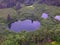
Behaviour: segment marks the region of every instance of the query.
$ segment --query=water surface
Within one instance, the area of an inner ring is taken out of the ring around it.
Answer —
[[[19,21],[21,20],[18,21],[13,23],[12,22],[10,30],[13,30],[15,32],[19,32],[24,30],[27,31],[33,31],[39,29],[40,25],[40,22],[38,21],[33,21],[33,22],[30,20]]]
[[[46,13],[42,13],[42,16],[40,16],[44,19],[47,19],[48,18],[48,14]]]
[[[60,15],[56,15],[54,18],[59,21],[60,21]]]

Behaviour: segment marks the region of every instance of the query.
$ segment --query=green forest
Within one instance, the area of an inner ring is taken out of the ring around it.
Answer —
[[[0,9],[0,45],[60,45],[60,21],[59,21],[53,18],[55,17],[53,16],[60,15],[60,7],[54,6],[43,4],[34,3],[34,4],[30,6],[26,6],[22,4],[22,6],[21,4],[22,8],[18,10],[15,9],[15,7],[9,8]],[[40,28],[34,31],[29,32],[25,31],[18,32],[18,33],[11,31],[8,30],[7,27],[8,29],[8,24],[11,22],[13,22],[17,20],[23,20],[27,19],[27,17],[32,20],[36,20],[40,22],[41,24]],[[48,18],[46,19],[41,18],[42,13],[44,13],[44,12],[48,14]],[[10,16],[11,20],[8,21],[8,13]],[[33,14],[35,15],[30,15]]]

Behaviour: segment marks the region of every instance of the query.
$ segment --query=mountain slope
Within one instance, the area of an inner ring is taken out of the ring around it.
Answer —
[[[0,0],[0,9],[5,8],[10,8],[14,6],[17,6],[15,5],[19,2],[21,4],[30,5],[34,3],[35,2],[37,2],[41,4],[42,3],[44,3],[48,5],[59,6],[60,6],[60,0]]]

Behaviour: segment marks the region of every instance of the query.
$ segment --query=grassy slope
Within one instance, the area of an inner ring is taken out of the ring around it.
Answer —
[[[12,15],[17,12],[13,9],[11,8],[6,8],[4,9],[0,9],[0,17],[6,18],[8,14]]]
[[[50,6],[45,5],[44,9],[45,9],[47,13],[52,14],[50,15],[59,14],[60,12],[60,7]],[[15,10],[11,9],[13,8],[10,8],[6,9],[0,9],[0,17],[6,18],[8,14],[14,15],[13,14],[15,13],[16,14]],[[11,36],[13,36],[8,34],[8,37],[6,38],[11,39]],[[26,10],[22,8],[22,10],[20,11],[24,12]],[[18,38],[21,38],[19,37],[15,36]],[[10,41],[9,39],[8,43]],[[47,43],[46,45],[48,45]],[[4,32],[4,34],[5,34],[5,33]],[[6,34],[7,34],[7,33],[6,32]],[[2,35],[3,35],[3,34],[2,33]],[[10,36],[10,37],[9,38],[9,36]],[[7,44],[7,41],[6,42]],[[4,43],[4,45],[5,45],[5,44]]]
[[[44,5],[44,10],[49,14],[51,14],[49,15],[53,14],[51,15],[58,14],[60,13],[60,7],[52,6],[50,6]],[[7,18],[5,17],[9,14],[12,15],[16,14],[16,11],[12,8],[7,8],[3,9],[0,9],[0,17]],[[27,11],[30,10],[26,7],[24,7],[19,11],[23,12],[27,12],[25,11],[29,12],[33,10]],[[41,5],[41,9],[42,7],[43,5]]]

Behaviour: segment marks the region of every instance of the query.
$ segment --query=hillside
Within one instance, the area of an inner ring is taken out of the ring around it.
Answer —
[[[0,45],[60,45],[60,0],[0,0]],[[33,31],[32,29],[34,28],[34,29],[39,26],[40,25],[41,26],[37,29]],[[59,16],[56,18],[54,17]],[[59,20],[57,20],[58,17]],[[27,30],[24,29],[28,28],[27,29]],[[31,29],[31,33],[30,31]],[[26,21],[28,22],[25,22]],[[39,21],[39,24],[38,23]]]
[[[49,5],[58,6],[60,6],[60,0],[26,0],[28,1],[24,0],[0,0],[0,9],[5,8],[10,8],[16,6],[17,3],[28,5],[31,5],[35,2],[37,2],[41,4],[42,3]]]

